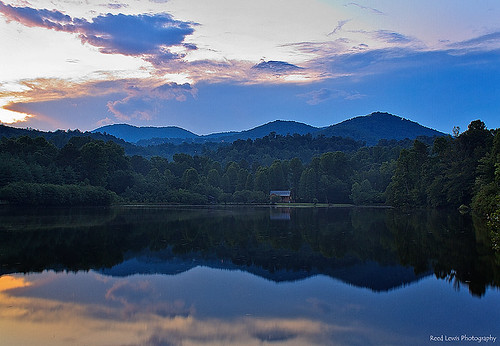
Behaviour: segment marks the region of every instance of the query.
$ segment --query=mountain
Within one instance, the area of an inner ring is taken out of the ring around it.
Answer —
[[[304,135],[305,134],[317,132],[320,129],[300,122],[292,121],[276,120],[256,127],[249,130],[238,132],[218,133],[202,136],[203,138],[212,140],[217,139],[227,141],[234,141],[240,139],[245,140],[250,138],[251,139],[261,138],[273,132],[279,135],[296,134]]]
[[[97,129],[91,132],[97,132],[110,134],[141,146],[158,145],[167,143],[178,144],[184,142],[205,143],[209,142],[216,143],[231,143],[239,139],[243,140],[261,138],[273,132],[279,135],[286,135],[314,133],[321,129],[300,122],[292,121],[277,120],[256,127],[251,129],[238,132],[238,131],[214,133],[207,135],[197,135],[189,131],[176,127],[138,127],[122,124],[105,126]],[[155,129],[162,130],[156,132]]]
[[[353,259],[347,259],[325,258],[314,253],[302,250],[294,254],[298,259],[298,263],[302,264],[301,268],[294,267],[290,262],[291,268],[275,268],[271,270],[255,264],[235,264],[231,258],[218,256],[214,254],[191,252],[187,254],[173,254],[170,248],[154,251],[143,250],[139,253],[132,253],[127,256],[124,261],[109,268],[99,269],[100,274],[116,277],[126,277],[139,274],[144,275],[158,274],[167,275],[178,275],[200,266],[215,269],[244,271],[277,283],[282,282],[293,282],[319,275],[325,275],[356,287],[367,288],[375,292],[385,292],[414,283],[431,274],[430,270],[416,275],[413,267],[405,267],[395,263],[381,265],[375,261],[364,261]],[[281,249],[272,253],[279,258],[291,255]]]
[[[359,116],[319,130],[315,135],[324,135],[327,137],[337,136],[354,138],[352,139],[365,141],[367,145],[376,145],[380,139],[393,139],[398,140],[407,139],[414,139],[420,136],[433,137],[446,135],[443,133],[423,126],[417,123],[388,113],[375,112],[366,116]]]
[[[178,145],[186,142],[198,146],[205,143],[219,144],[232,142],[239,139],[244,140],[261,138],[273,132],[278,135],[297,134],[303,135],[310,134],[314,136],[337,137],[351,138],[357,141],[364,141],[368,145],[376,145],[380,139],[392,140],[414,139],[420,136],[432,137],[445,135],[444,133],[425,127],[415,122],[387,113],[376,112],[369,115],[356,117],[328,127],[319,128],[295,121],[276,120],[245,131],[222,132],[199,136],[187,130],[175,126],[163,127],[140,127],[124,124],[107,125],[96,129],[91,132],[82,132],[78,130],[46,132],[32,129],[24,129],[11,127],[0,124],[0,137],[16,137],[20,136],[43,137],[60,147],[64,146],[72,136],[87,136],[106,141],[110,140],[124,147],[127,153],[149,156],[141,151],[150,145],[159,145],[167,143]],[[134,143],[140,146],[134,146],[129,143]],[[197,148],[191,148],[196,152]]]
[[[276,120],[245,131],[222,132],[199,136],[187,130],[175,126],[165,127],[138,127],[122,124],[103,126],[91,132],[107,133],[142,146],[165,144],[164,143],[180,144],[184,142],[204,143],[211,142],[221,142],[230,143],[239,139],[243,140],[261,138],[273,132],[278,135],[309,134],[314,136],[323,135],[327,137],[348,137],[358,141],[365,141],[367,145],[376,145],[380,139],[394,140],[415,139],[420,136],[433,137],[446,135],[443,133],[423,126],[415,122],[387,113],[375,112],[365,116],[360,116],[326,127],[320,128],[294,121]]]
[[[141,140],[147,140],[155,138],[184,139],[192,139],[200,136],[189,131],[176,126],[160,127],[138,127],[126,124],[115,124],[113,125],[107,125],[93,130],[92,133],[106,133],[122,139],[128,142],[135,143]]]

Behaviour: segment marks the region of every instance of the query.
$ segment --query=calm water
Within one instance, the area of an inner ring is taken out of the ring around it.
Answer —
[[[500,256],[491,252],[487,234],[477,222],[455,213],[421,212],[406,214],[384,209],[332,209],[228,208],[197,209],[134,207],[128,208],[26,210],[0,209],[0,345],[219,345],[224,344],[355,345],[500,344]],[[495,341],[476,337],[497,337]]]

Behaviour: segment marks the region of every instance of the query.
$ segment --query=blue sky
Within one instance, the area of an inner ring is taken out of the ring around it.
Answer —
[[[464,130],[472,120],[482,119],[490,129],[500,127],[500,5],[495,0],[463,1],[391,1],[275,0],[271,1],[215,0],[208,2],[199,0],[109,1],[6,1],[0,0],[0,38],[3,47],[0,56],[0,122],[21,127],[31,127],[45,130],[72,129],[90,130],[105,124],[126,123],[142,126],[180,126],[198,134],[247,129],[276,119],[295,120],[317,126],[325,126],[375,111],[386,111],[447,133],[456,125]]]

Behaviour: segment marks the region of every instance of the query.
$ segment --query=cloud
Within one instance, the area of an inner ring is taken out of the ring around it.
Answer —
[[[170,15],[166,14],[144,15],[128,15],[120,14],[116,15],[109,14],[94,18],[92,23],[80,19],[75,21],[75,31],[79,32],[82,42],[87,42],[99,48],[105,53],[116,53],[128,55],[154,54],[161,54],[164,52],[163,47],[176,45],[182,43],[185,36],[190,35],[194,31],[190,23],[173,20]]]
[[[402,45],[406,45],[413,44],[417,48],[423,48],[416,45],[422,46],[421,42],[416,39],[398,32],[387,30],[377,30],[373,31],[361,30],[349,30],[348,33],[353,34],[357,34],[362,35],[357,39],[373,41],[374,40],[384,44],[382,45],[386,47],[394,46],[401,47]],[[366,42],[360,41],[358,43],[364,43]]]
[[[450,47],[455,48],[487,48],[491,46],[498,48],[500,45],[500,32],[494,32],[492,33],[486,34],[475,38],[451,44]]]
[[[109,13],[95,17],[91,21],[81,18],[73,18],[57,10],[37,9],[26,7],[15,7],[11,5],[7,5],[0,1],[0,12],[10,21],[15,21],[29,27],[38,27],[76,34],[82,42],[98,47],[101,53],[130,55],[135,56],[150,55],[155,59],[164,59],[168,60],[180,57],[168,51],[169,47],[182,44],[186,36],[191,35],[194,31],[195,23],[174,20],[170,14],[165,13],[130,15]],[[191,43],[190,50],[195,48]],[[118,4],[110,4],[114,7]]]
[[[104,117],[106,118],[100,120],[96,122],[96,125],[99,127],[104,127],[102,126],[113,124],[113,120],[108,117]]]
[[[0,13],[4,14],[8,20],[18,22],[29,27],[43,27],[60,31],[64,31],[64,26],[72,21],[71,17],[62,13],[61,11],[42,9],[39,10],[28,7],[16,7],[9,5],[7,5],[0,1]]]
[[[401,44],[408,43],[412,42],[412,39],[400,33],[390,31],[386,30],[379,30],[372,33],[373,37],[382,41],[389,43],[396,43]]]
[[[87,129],[91,126],[119,121],[128,121],[132,119],[144,122],[151,122],[162,111],[167,103],[173,101],[182,102],[188,100],[188,97],[195,98],[198,90],[189,84],[167,83],[158,78],[148,79],[124,79],[75,83],[57,79],[42,79],[22,82],[26,90],[21,91],[12,96],[12,101],[6,103],[3,107],[15,114],[32,116],[23,122],[23,124],[43,129],[56,128],[74,128]],[[4,96],[0,91],[0,103]]]
[[[178,101],[185,101],[187,96],[190,95],[194,97],[196,93],[196,89],[193,88],[190,84],[186,83],[182,84],[172,83],[165,83],[153,89],[151,95],[160,99],[167,100],[174,99]]]
[[[365,96],[357,92],[348,92],[344,90],[333,89],[325,88],[320,88],[322,89],[312,91],[307,93],[298,95],[300,97],[306,98],[309,105],[315,105],[319,104],[328,100],[334,99],[355,100],[362,98]]]
[[[402,48],[398,47],[392,48],[368,50],[358,46],[349,53],[345,53],[325,55],[311,62],[310,67],[323,70],[333,76],[344,76],[353,77],[386,73],[389,71],[395,71],[402,68],[420,66],[424,61],[429,62],[429,58],[432,58],[432,53],[420,52],[410,48]]]
[[[130,7],[129,6],[128,4],[116,3],[109,3],[104,5],[105,6],[108,8],[117,10],[118,9]]]
[[[346,6],[355,6],[361,9],[370,11],[371,12],[375,14],[382,15],[384,15],[384,12],[381,11],[374,8],[361,5],[357,3],[352,2],[345,5]]]
[[[343,26],[349,22],[351,20],[340,20],[342,21],[338,21],[338,23],[336,27],[329,33],[328,32],[327,36],[330,36],[342,30]]]
[[[284,74],[297,71],[302,69],[302,68],[292,64],[286,62],[280,61],[262,61],[258,64],[253,66],[252,68],[254,69],[271,72],[275,74]]]
[[[197,90],[187,83],[181,85],[176,83],[166,83],[153,88],[138,88],[134,87],[128,89],[129,95],[122,99],[114,101],[109,101],[107,104],[108,111],[112,113],[119,121],[129,121],[132,119],[136,119],[148,121],[153,120],[163,107],[163,101],[174,100],[182,102],[187,100],[188,95],[194,97]]]
[[[296,49],[301,52],[308,54],[318,55],[319,56],[335,54],[339,54],[345,51],[343,39],[338,39],[334,41],[316,42],[300,42],[282,45],[282,47],[290,47]]]

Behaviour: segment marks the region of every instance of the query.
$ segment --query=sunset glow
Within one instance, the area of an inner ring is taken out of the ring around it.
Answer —
[[[405,117],[448,133],[455,124],[464,127],[473,119],[482,118],[489,127],[499,126],[499,106],[485,101],[498,98],[500,27],[496,18],[500,17],[500,7],[497,1],[422,1],[410,4],[379,1],[375,4],[368,1],[342,2],[326,0],[260,1],[249,2],[241,0],[201,2],[197,0],[107,3],[93,0],[85,3],[54,1],[0,1],[0,36],[3,48],[0,54],[0,105],[10,107],[1,109],[0,122],[55,131],[54,124],[93,129],[101,124],[126,122],[137,125],[177,125],[198,133],[243,129],[282,117],[319,126],[329,125],[351,117],[381,110]],[[224,121],[228,107],[225,89],[242,105],[259,100],[253,118],[232,117],[232,122]],[[196,93],[196,97],[161,97],[153,91],[160,79],[172,86],[172,93],[187,83]],[[302,95],[317,95],[322,90],[334,91],[335,97],[308,99]],[[105,92],[86,87],[96,83],[107,83]],[[79,113],[71,112],[68,105],[78,97]],[[140,87],[139,93],[133,85],[122,80],[135,80]],[[355,99],[341,95],[364,95]],[[120,112],[110,106],[120,104]],[[262,93],[270,97],[263,100]]]

